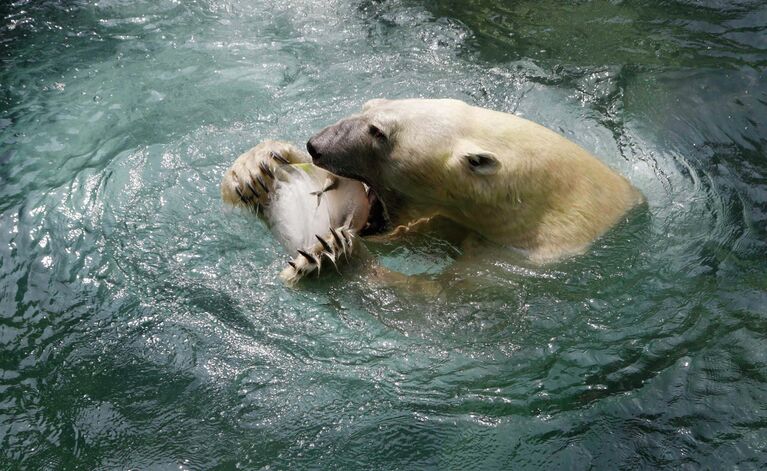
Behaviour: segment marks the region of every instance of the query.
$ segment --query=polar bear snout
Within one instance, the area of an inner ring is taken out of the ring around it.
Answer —
[[[337,160],[337,154],[342,153],[343,148],[339,149],[339,144],[342,144],[339,134],[339,123],[327,127],[318,132],[309,139],[306,144],[306,149],[312,158],[314,165],[323,166],[323,163],[328,164],[322,160]],[[330,159],[322,159],[330,154]]]
[[[312,141],[313,138],[307,142],[306,147],[308,152],[312,158],[313,161],[316,165],[320,159],[322,154],[316,150],[316,148]]]
[[[323,129],[309,139],[306,145],[307,151],[311,156],[314,164],[331,172],[343,176],[355,178],[366,175],[371,155],[372,138],[367,131],[368,127],[361,117],[352,117],[340,121]]]

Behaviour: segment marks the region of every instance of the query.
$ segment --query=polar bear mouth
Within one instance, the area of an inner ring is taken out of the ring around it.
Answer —
[[[390,222],[386,210],[383,203],[373,188],[367,184],[363,182],[366,188],[369,207],[369,212],[367,221],[365,225],[360,231],[360,235],[364,236],[380,234],[390,228]]]
[[[391,228],[391,222],[388,211],[381,198],[372,186],[366,179],[354,174],[340,170],[320,159],[319,155],[313,147],[308,143],[307,147],[312,158],[313,164],[331,173],[341,177],[347,178],[361,182],[365,187],[367,193],[369,208],[369,214],[365,225],[359,232],[361,236],[381,234]]]

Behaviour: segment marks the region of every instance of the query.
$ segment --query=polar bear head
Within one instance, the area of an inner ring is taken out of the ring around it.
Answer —
[[[365,103],[361,113],[348,117],[320,131],[308,141],[307,148],[315,164],[338,175],[361,180],[371,187],[383,202],[392,223],[397,224],[414,218],[425,217],[471,207],[484,203],[494,205],[499,192],[498,183],[506,181],[502,178],[504,161],[485,145],[504,125],[503,119],[496,123],[484,123],[491,129],[477,129],[477,120],[471,116],[477,109],[460,101],[448,99],[430,100],[417,99],[399,100],[374,99]]]

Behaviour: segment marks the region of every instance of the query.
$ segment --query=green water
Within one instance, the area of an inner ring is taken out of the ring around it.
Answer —
[[[763,1],[649,1],[531,2],[372,0],[18,1],[0,8],[0,469],[630,469],[653,468],[758,469],[767,466],[767,9]],[[430,238],[370,248],[389,266],[441,280],[448,288],[440,300],[374,287],[357,278],[332,277],[297,290],[285,288],[276,275],[288,259],[266,228],[254,219],[223,210],[217,193],[220,176],[238,154],[268,136],[301,144],[317,130],[376,97],[452,97],[533,119],[577,141],[627,176],[647,197],[649,205],[597,242],[587,255],[535,271],[503,260],[487,260],[453,274],[440,274],[456,250]]]

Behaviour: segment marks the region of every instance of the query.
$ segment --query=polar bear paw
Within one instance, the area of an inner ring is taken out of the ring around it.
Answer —
[[[287,267],[280,274],[281,279],[287,284],[292,286],[308,275],[315,272],[319,275],[324,261],[330,261],[338,271],[337,263],[343,258],[347,260],[352,254],[356,237],[355,231],[347,226],[343,226],[335,229],[331,227],[329,233],[324,236],[315,235],[318,242],[307,248],[298,250],[298,255],[289,262]]]
[[[261,207],[268,205],[271,194],[274,189],[279,172],[287,165],[311,161],[309,156],[299,150],[293,145],[278,141],[269,140],[261,143],[238,157],[223,177],[221,184],[221,195],[224,203],[238,207],[245,207],[257,211]]]

